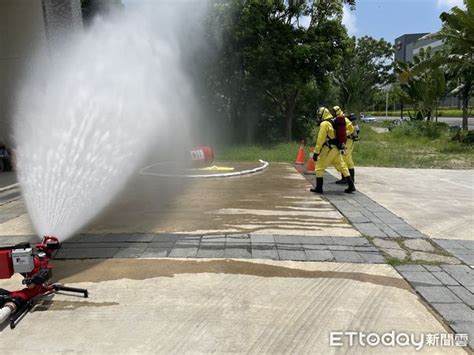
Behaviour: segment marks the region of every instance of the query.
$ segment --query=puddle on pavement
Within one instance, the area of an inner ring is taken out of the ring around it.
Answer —
[[[92,282],[98,282],[122,279],[142,280],[159,277],[173,277],[178,274],[199,274],[204,273],[246,275],[262,277],[299,278],[319,278],[346,279],[388,287],[393,287],[406,290],[413,293],[413,291],[406,281],[401,278],[358,272],[312,270],[295,269],[289,267],[236,260],[210,260],[202,261],[194,260],[160,259],[151,260],[143,259],[136,260],[120,259],[109,259],[101,261],[90,260],[54,261],[55,267],[55,279],[65,283]]]
[[[228,179],[219,179],[192,181],[170,180],[140,176],[136,176],[114,205],[103,212],[86,232],[95,234],[106,233],[184,233],[189,234],[260,233],[288,234],[295,227],[297,235],[361,236],[332,205],[321,196],[316,196],[308,191],[308,185],[291,164],[272,164],[260,174]],[[29,220],[24,215],[4,223],[0,220],[0,235],[32,234]],[[255,163],[229,163],[238,169]],[[1,206],[0,215],[7,214],[5,208]],[[283,226],[287,224],[292,227]]]

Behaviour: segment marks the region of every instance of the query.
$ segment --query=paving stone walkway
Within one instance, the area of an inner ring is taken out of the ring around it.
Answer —
[[[55,258],[60,259],[128,258],[228,258],[288,260],[305,261],[327,261],[365,263],[384,263],[384,258],[378,249],[373,246],[366,238],[358,237],[312,237],[256,234],[220,235],[207,235],[203,236],[170,234],[104,234],[102,235],[81,235],[65,242]],[[3,245],[12,240],[0,238]]]
[[[436,312],[440,314],[457,334],[468,334],[470,347],[474,349],[474,270],[469,265],[474,265],[474,241],[466,240],[430,239],[441,248],[441,250],[431,249],[427,242],[422,242],[419,238],[427,238],[424,234],[412,227],[402,219],[360,192],[345,194],[342,187],[335,184],[336,178],[329,174],[325,174],[324,195],[353,225],[363,235],[371,238],[375,246],[387,256],[395,257],[403,262],[412,263],[421,263],[440,262],[436,265],[401,265],[396,268],[418,293]],[[314,183],[314,176],[306,175],[308,181]],[[468,265],[443,265],[443,263],[461,264],[460,260]]]
[[[469,345],[474,349],[474,270],[466,265],[442,265],[438,266],[420,265],[401,265],[396,268],[400,273],[424,299],[446,320],[454,331],[459,334],[468,334],[469,338]]]
[[[95,234],[79,235],[63,243],[55,258],[60,259],[148,258],[217,258],[258,259],[366,263],[385,263],[383,253],[365,237],[312,237],[254,234],[207,235],[202,236],[171,234],[124,234]],[[469,334],[469,345],[474,348],[474,270],[466,265],[441,265],[437,266],[423,265],[401,265],[396,268],[426,302],[445,319],[456,334]],[[24,241],[34,242],[38,239],[33,236],[0,237],[0,245],[9,245]],[[395,243],[395,241],[387,239],[385,243]]]
[[[362,193],[358,192],[347,194],[342,191],[346,188],[335,184],[336,178],[326,172],[324,178],[324,195],[353,225],[361,234],[372,237],[393,238],[426,238],[426,236],[411,226],[402,219]],[[315,176],[305,175],[310,183],[314,183]]]
[[[451,240],[443,239],[434,239],[433,241],[441,247],[468,265],[473,266],[474,264],[474,240],[457,240],[449,239]]]

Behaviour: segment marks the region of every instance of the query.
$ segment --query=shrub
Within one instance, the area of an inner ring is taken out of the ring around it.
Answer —
[[[474,131],[464,131],[458,128],[456,132],[452,137],[453,142],[454,141],[457,141],[462,143],[470,145],[474,145]]]
[[[414,121],[406,122],[392,128],[392,131],[395,136],[402,137],[424,137],[432,139],[436,139],[449,132],[449,124],[437,122],[439,123],[424,121],[420,121],[416,120]]]
[[[422,131],[422,135],[428,138],[430,138],[434,139],[439,138],[444,134],[446,134],[449,130],[449,125],[445,123],[437,122],[438,123],[432,122],[422,122],[425,124],[419,126]]]

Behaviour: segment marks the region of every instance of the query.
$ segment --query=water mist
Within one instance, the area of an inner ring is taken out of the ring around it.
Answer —
[[[58,44],[47,60],[38,56],[29,66],[26,80],[22,82],[16,111],[14,132],[17,151],[18,177],[30,218],[38,235],[54,235],[63,240],[73,235],[93,219],[114,197],[124,186],[128,178],[140,168],[142,160],[156,142],[168,137],[170,124],[184,128],[193,114],[191,105],[194,101],[190,84],[181,66],[183,53],[180,35],[186,28],[178,9],[170,5],[157,9],[150,6],[128,9],[106,20],[97,19],[89,30],[77,34],[67,43]]]

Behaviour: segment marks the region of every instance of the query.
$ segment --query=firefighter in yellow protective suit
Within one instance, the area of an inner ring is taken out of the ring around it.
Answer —
[[[345,147],[345,154],[343,154],[343,159],[348,169],[353,182],[355,183],[355,167],[352,156],[354,145],[354,141],[358,140],[359,129],[357,123],[355,123],[355,117],[356,116],[352,115],[353,119],[351,119],[351,115],[347,117],[339,106],[334,106],[333,110],[336,116],[342,116],[346,117],[346,123],[350,121],[353,128],[352,132],[349,132],[349,128],[347,131],[347,139]],[[336,184],[348,184],[348,179],[342,176],[340,180],[336,181]]]
[[[342,155],[338,147],[333,143],[336,138],[336,133],[333,127],[331,120],[333,117],[328,109],[323,107],[318,110],[317,118],[320,123],[320,127],[317,139],[313,158],[316,163],[315,174],[316,172],[316,187],[311,189],[310,191],[316,193],[323,193],[323,176],[326,168],[332,164],[346,178],[348,178],[348,188],[344,191],[347,193],[351,193],[356,190],[351,178],[347,167],[343,160]],[[346,120],[346,128],[352,135],[353,127],[349,120]]]

